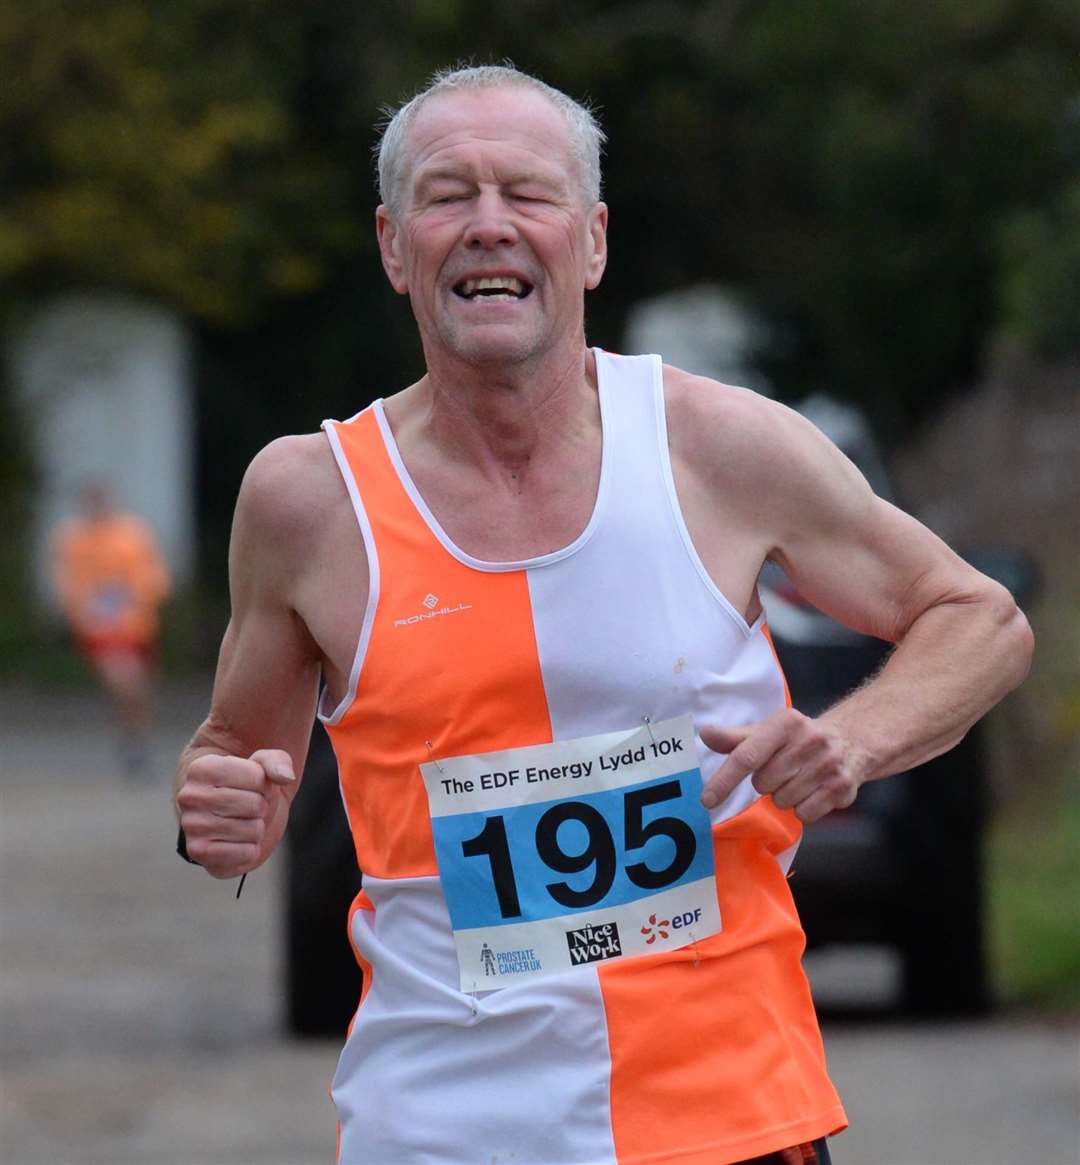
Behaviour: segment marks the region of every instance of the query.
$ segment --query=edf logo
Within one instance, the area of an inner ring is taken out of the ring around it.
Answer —
[[[692,911],[688,911],[674,917],[671,924],[674,929],[684,928],[692,925],[701,920],[702,912],[700,907]]]

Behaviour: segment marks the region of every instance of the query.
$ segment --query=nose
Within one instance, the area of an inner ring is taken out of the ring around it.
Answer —
[[[483,187],[472,203],[472,214],[466,228],[464,239],[466,246],[482,249],[493,249],[514,244],[519,236],[513,223],[510,207],[497,189]]]

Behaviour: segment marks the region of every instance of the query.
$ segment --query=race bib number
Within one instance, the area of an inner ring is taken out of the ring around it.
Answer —
[[[685,716],[633,730],[472,756],[441,759],[420,765],[428,796],[437,861],[453,929],[463,991],[490,990],[559,973],[581,965],[682,947],[721,930],[709,816],[700,802],[702,779],[696,759],[692,718]]]
[[[122,584],[115,583],[101,588],[89,596],[84,605],[84,616],[87,622],[103,629],[111,627],[133,606],[134,598],[129,589]]]

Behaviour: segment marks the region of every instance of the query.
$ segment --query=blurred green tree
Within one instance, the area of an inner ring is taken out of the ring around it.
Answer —
[[[293,106],[294,62],[279,21],[258,25],[261,6],[194,0],[176,3],[115,0],[103,6],[68,0],[6,1],[0,8],[0,62],[7,96],[0,110],[0,171],[5,203],[0,226],[0,279],[25,293],[63,284],[125,287],[170,302],[189,315],[218,325],[251,322],[276,296],[312,293],[326,280],[327,257],[356,246],[357,233],[340,164],[332,154],[313,145]]]
[[[201,486],[207,545],[222,546],[239,473],[258,445],[282,430],[313,427],[324,414],[346,415],[420,373],[420,359],[408,311],[383,282],[374,245],[371,149],[379,106],[408,96],[439,65],[509,59],[598,106],[611,140],[606,162],[612,257],[604,286],[589,302],[591,340],[618,348],[626,309],[644,297],[697,281],[720,281],[740,290],[781,323],[786,340],[769,371],[785,396],[823,388],[863,403],[893,440],[938,407],[942,395],[971,381],[994,333],[1006,328],[1036,350],[1059,354],[1080,348],[1080,195],[1080,11],[1072,0],[757,0],[524,0],[494,7],[483,0],[307,0],[116,0],[95,7],[72,0],[0,0],[0,67],[3,73],[0,240],[0,310],[64,286],[123,286],[175,305],[200,327]]]
[[[1058,189],[1056,197],[1041,206],[1027,205],[1004,220],[1000,234],[1000,254],[1004,284],[1002,302],[1005,328],[1027,349],[1050,358],[1066,358],[1080,350],[1080,178],[1075,178]]]

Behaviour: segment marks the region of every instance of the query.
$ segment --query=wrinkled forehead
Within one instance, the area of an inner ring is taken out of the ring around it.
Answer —
[[[504,155],[520,164],[531,160],[548,171],[563,171],[568,184],[579,185],[582,171],[573,151],[571,130],[566,115],[543,94],[524,86],[508,86],[437,94],[428,99],[417,112],[407,132],[403,183],[406,190],[425,169],[457,162],[466,166],[478,159]]]

